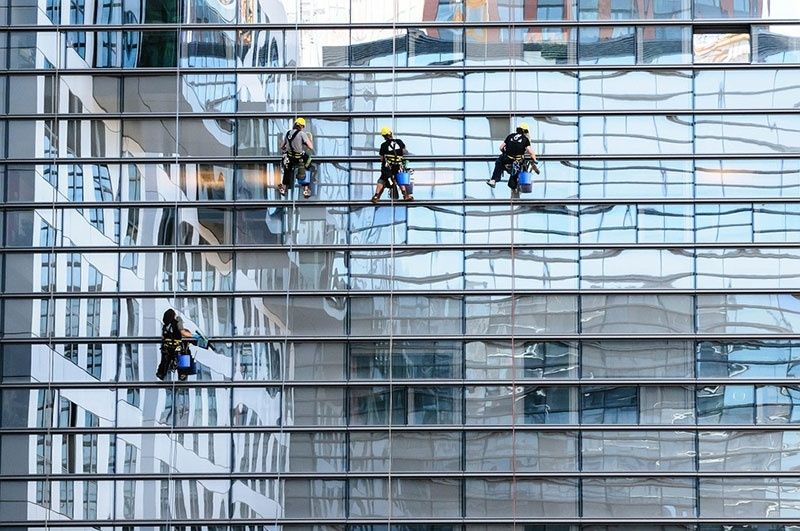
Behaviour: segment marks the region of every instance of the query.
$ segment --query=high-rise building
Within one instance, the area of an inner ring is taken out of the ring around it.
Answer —
[[[1,260],[0,369],[0,529],[417,531],[798,530],[800,508],[800,2],[793,0],[11,0],[0,7]],[[189,328],[213,337],[212,348],[195,350],[199,373],[184,382],[156,380],[162,313],[175,307]],[[306,118],[319,169],[312,199],[279,196],[279,140],[298,115]],[[487,187],[499,143],[522,121],[542,162],[532,193],[514,197],[504,183]],[[416,201],[370,203],[380,166],[377,151],[386,124],[409,148]]]

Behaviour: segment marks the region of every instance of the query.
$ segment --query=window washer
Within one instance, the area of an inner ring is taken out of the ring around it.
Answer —
[[[162,381],[169,371],[177,368],[178,356],[188,351],[188,347],[187,340],[195,338],[194,336],[188,329],[184,328],[182,319],[176,313],[174,309],[168,309],[163,315],[162,321],[161,344],[161,360],[157,369],[156,376]],[[188,375],[188,373],[178,368],[179,380],[185,380]]]
[[[516,193],[518,184],[517,180],[519,172],[523,169],[524,157],[527,152],[531,159],[530,165],[535,173],[540,174],[537,164],[537,158],[529,139],[529,127],[526,122],[522,122],[517,127],[515,133],[509,134],[500,146],[501,155],[496,160],[494,171],[491,178],[486,181],[489,186],[494,188],[497,182],[501,182],[503,172],[508,171],[510,175],[508,186]]]
[[[306,125],[305,118],[297,117],[294,122],[293,126],[283,137],[279,147],[282,154],[282,162],[283,178],[278,190],[281,195],[286,195],[289,188],[294,185],[294,172],[300,167],[303,172],[310,169],[312,178],[316,172],[316,166],[312,164],[310,155],[304,149],[314,150],[311,134],[304,131]],[[310,179],[307,184],[303,184],[303,196],[308,199],[311,195]]]
[[[385,125],[381,130],[380,134],[383,136],[384,140],[380,147],[379,152],[381,160],[381,175],[377,183],[375,193],[371,199],[372,203],[377,203],[386,187],[391,189],[392,198],[397,199],[398,195],[396,179],[398,174],[405,169],[406,163],[404,157],[406,148],[403,141],[394,137],[390,127]],[[399,187],[403,195],[404,201],[409,201],[413,200],[413,196],[408,192],[406,186],[400,185]]]

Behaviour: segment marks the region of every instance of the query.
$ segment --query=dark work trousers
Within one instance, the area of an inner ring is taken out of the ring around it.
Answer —
[[[512,165],[515,159],[503,153],[496,159],[495,166],[491,179],[497,182],[502,181],[502,177],[504,172],[507,165]]]

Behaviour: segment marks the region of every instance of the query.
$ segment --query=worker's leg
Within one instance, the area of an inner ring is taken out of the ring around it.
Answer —
[[[157,369],[156,376],[162,381],[166,375],[169,369],[172,354],[169,350],[162,347],[160,350],[161,356],[160,362]]]
[[[394,182],[391,171],[390,167],[386,165],[381,165],[381,174],[377,182],[375,194],[373,195],[372,200],[373,203],[377,203],[386,187],[392,188]]]
[[[310,180],[314,180],[316,172],[316,165],[312,164],[310,155],[307,153],[303,153],[303,161],[304,169],[310,173]],[[311,188],[310,184],[308,184],[303,186],[303,195],[305,199],[311,197]]]
[[[501,154],[496,160],[495,165],[491,179],[486,182],[492,187],[494,187],[496,183],[501,181],[503,173],[505,170],[505,166],[508,162],[508,158],[505,154]]]
[[[508,182],[507,186],[513,190],[517,190],[518,184],[518,179],[521,168],[519,162],[513,160],[512,165],[511,173]]]

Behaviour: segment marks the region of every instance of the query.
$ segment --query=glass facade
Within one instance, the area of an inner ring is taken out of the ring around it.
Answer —
[[[11,0],[0,6],[0,197],[0,279],[0,528],[139,530],[153,529],[366,531],[797,530],[800,513],[800,29],[798,0]],[[185,382],[156,380],[161,315],[170,306],[213,339],[213,349],[197,349],[198,374]],[[500,142],[520,120],[528,122],[542,171],[530,193],[512,199],[506,186],[486,187]],[[280,138],[298,114],[307,120],[319,169],[312,199],[278,196]],[[377,151],[383,124],[406,143],[415,180],[414,203],[368,202],[380,172]]]

